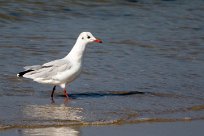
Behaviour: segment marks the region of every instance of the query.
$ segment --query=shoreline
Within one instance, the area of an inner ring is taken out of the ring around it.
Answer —
[[[120,120],[105,121],[87,122],[78,122],[70,124],[60,124],[60,122],[58,122],[55,124],[49,124],[51,125],[43,124],[45,125],[39,124],[35,124],[29,125],[27,124],[21,125],[15,124],[17,125],[4,125],[6,126],[0,125],[0,132],[12,129],[38,129],[42,128],[57,127],[55,128],[64,127],[94,127],[113,126],[131,125],[139,124],[152,123],[168,123],[185,122],[203,121],[204,121],[204,119],[203,117],[193,118],[185,117],[187,118],[142,118],[135,120],[126,121]]]

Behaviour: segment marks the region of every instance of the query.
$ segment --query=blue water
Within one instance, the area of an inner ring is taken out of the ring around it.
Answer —
[[[197,120],[203,120],[204,116],[204,94],[203,90],[204,86],[204,10],[202,0],[193,1],[165,0],[127,0],[113,1],[115,0],[99,1],[79,1],[71,2],[62,0],[54,2],[49,0],[36,2],[31,0],[20,1],[16,0],[14,1],[1,1],[0,4],[0,58],[1,56],[0,71],[0,129],[11,128],[71,126],[122,124],[144,122],[176,121]],[[63,91],[59,88],[57,88],[54,104],[50,99],[50,95],[52,86],[39,84],[30,80],[17,78],[16,74],[20,71],[27,65],[42,64],[48,61],[64,57],[70,50],[81,31],[90,31],[95,36],[103,40],[103,44],[93,44],[88,46],[85,56],[83,71],[79,79],[75,81],[67,87],[70,97],[69,101],[64,102]]]

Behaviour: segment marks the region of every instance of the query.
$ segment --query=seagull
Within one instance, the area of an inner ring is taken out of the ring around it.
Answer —
[[[25,66],[24,68],[25,70],[24,71],[17,74],[17,77],[21,77],[33,79],[35,81],[39,83],[55,85],[54,86],[52,90],[51,97],[53,99],[54,92],[57,85],[61,87],[64,91],[64,95],[68,98],[68,94],[66,90],[66,85],[70,83],[77,78],[80,74],[82,70],[82,65],[85,49],[87,44],[90,43],[96,42],[97,43],[101,43],[103,42],[99,39],[95,38],[90,32],[82,32],[78,37],[75,44],[71,50],[68,54],[68,55],[61,59],[54,60],[43,64],[41,65]]]

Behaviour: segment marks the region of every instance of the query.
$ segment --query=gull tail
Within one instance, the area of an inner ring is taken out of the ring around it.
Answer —
[[[33,71],[35,70],[27,70],[22,72],[21,72],[17,74],[17,77],[23,77],[23,75],[29,72]]]

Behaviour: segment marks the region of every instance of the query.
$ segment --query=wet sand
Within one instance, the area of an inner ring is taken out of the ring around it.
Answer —
[[[38,135],[49,136],[98,136],[149,136],[197,136],[203,136],[204,131],[203,129],[204,125],[204,121],[188,121],[186,122],[176,122],[154,123],[145,123],[133,124],[119,125],[97,126],[79,127],[81,128],[75,127],[53,127],[43,128],[21,129],[13,129],[2,131],[1,132],[1,136],[9,136],[13,135],[18,136],[34,136]]]
[[[163,123],[147,123],[126,125],[118,126],[114,126],[96,127],[92,127],[82,128],[82,130],[81,131],[83,136],[89,136],[93,135],[102,136],[127,136],[195,136],[203,136],[204,131],[203,129],[204,125],[204,121],[193,121],[191,122],[175,122],[167,123],[169,122]]]

